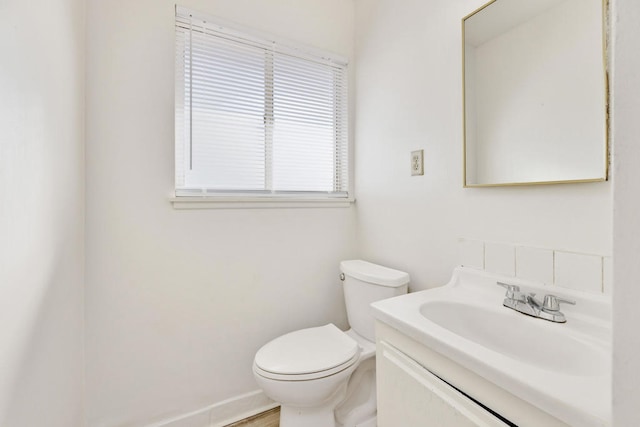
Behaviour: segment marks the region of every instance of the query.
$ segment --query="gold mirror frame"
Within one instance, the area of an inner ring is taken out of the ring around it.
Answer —
[[[465,21],[480,12],[494,3],[499,0],[492,0],[462,18],[461,22],[462,34],[462,78],[463,134],[463,188],[503,187],[539,185],[564,184],[600,182],[607,181],[609,177],[610,157],[610,149],[609,145],[610,135],[610,115],[609,106],[610,98],[608,65],[609,63],[607,54],[609,45],[609,0],[602,0],[602,50],[605,99],[604,112],[605,116],[604,167],[604,177],[598,178],[567,180],[522,182],[499,183],[489,184],[471,184],[467,182],[467,120],[466,103],[465,49]]]

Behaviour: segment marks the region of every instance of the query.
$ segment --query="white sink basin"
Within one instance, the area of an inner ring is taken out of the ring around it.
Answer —
[[[451,281],[445,286],[372,303],[374,317],[396,330],[559,419],[572,426],[589,427],[610,425],[611,414],[611,303],[609,297],[543,285],[466,268],[455,268]],[[506,290],[496,285],[496,281],[519,285],[524,292],[535,292],[540,297],[548,293],[578,301],[575,306],[561,306],[568,322],[556,323],[528,316],[502,306]]]
[[[497,310],[476,305],[447,301],[433,301],[422,304],[419,312],[429,320],[455,334],[501,354],[546,370],[555,371],[560,374],[588,376],[603,375],[607,373],[608,356],[603,350],[593,343],[583,339],[578,339],[567,332],[566,325],[561,324],[553,325],[544,320],[532,318],[504,307],[496,306]]]

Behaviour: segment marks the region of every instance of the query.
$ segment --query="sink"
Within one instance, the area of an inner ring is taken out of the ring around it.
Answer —
[[[568,425],[584,427],[610,426],[611,409],[611,301],[609,296],[586,293],[457,266],[447,285],[372,303],[372,312],[377,321],[383,323],[419,344],[500,388],[550,414]],[[559,297],[577,301],[576,305],[563,306],[562,310],[566,316],[566,323],[555,323],[523,314],[502,306],[506,290],[496,285],[497,281],[520,286],[524,292],[541,296],[553,293]]]
[[[460,302],[440,301],[432,301],[422,304],[419,310],[422,316],[439,326],[457,335],[501,354],[544,369],[567,375],[589,376],[606,374],[608,355],[591,341],[580,339],[567,333],[562,324],[557,325],[517,313],[507,308],[500,306],[495,310],[480,306]]]

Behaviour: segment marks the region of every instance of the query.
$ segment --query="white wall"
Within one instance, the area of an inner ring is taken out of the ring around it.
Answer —
[[[86,295],[87,413],[89,426],[140,425],[154,418],[183,413],[257,389],[251,371],[253,355],[263,343],[289,330],[332,322],[347,327],[338,274],[338,261],[355,256],[355,209],[174,210],[167,199],[173,189],[174,1],[165,0],[112,1],[88,0],[87,21],[87,284]],[[348,56],[353,54],[353,3],[345,0],[208,0],[187,0],[180,5]]]
[[[9,427],[32,426],[68,427],[82,425],[83,380],[82,301],[83,272],[84,186],[83,156],[84,52],[84,8],[81,0],[0,1],[0,197],[0,355],[0,425]]]
[[[484,4],[485,0],[448,1],[392,0],[356,0],[356,93],[356,185],[358,201],[358,230],[360,255],[364,258],[393,265],[411,273],[413,290],[445,284],[458,260],[457,241],[459,237],[488,241],[512,243],[611,256],[612,207],[610,182],[586,184],[506,188],[462,189],[462,157],[461,18]],[[410,150],[425,149],[425,176],[410,177]]]
[[[612,21],[615,29],[613,87],[613,119],[612,126],[615,140],[614,155],[614,224],[613,237],[615,286],[613,297],[614,346],[613,351],[613,426],[631,426],[640,425],[640,357],[640,335],[638,331],[638,308],[636,303],[640,298],[640,262],[640,201],[638,197],[638,184],[640,180],[640,146],[637,139],[640,134],[640,124],[638,117],[640,106],[640,55],[638,48],[640,3],[635,0],[615,0]]]

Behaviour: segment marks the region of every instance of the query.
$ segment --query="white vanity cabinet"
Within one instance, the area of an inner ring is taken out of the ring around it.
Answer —
[[[509,426],[484,408],[436,376],[412,359],[382,340],[379,344],[378,365],[378,398],[383,403],[379,405],[378,426],[471,427],[502,427]]]
[[[505,427],[509,426],[528,427],[568,427],[568,425],[494,385],[481,377],[383,323],[378,321],[376,325],[377,345],[376,361],[377,365],[378,427]]]

